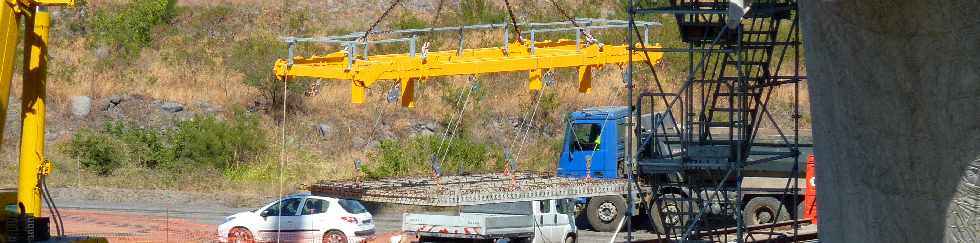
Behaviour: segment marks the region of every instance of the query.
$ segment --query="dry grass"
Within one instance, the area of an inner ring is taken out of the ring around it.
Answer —
[[[368,27],[389,1],[322,0],[318,1],[291,1],[287,10],[280,1],[239,0],[179,0],[180,15],[168,29],[173,32],[161,31],[152,46],[143,50],[131,65],[100,67],[97,48],[92,48],[85,36],[56,42],[51,49],[52,70],[49,84],[50,108],[61,114],[67,113],[69,97],[83,95],[98,99],[117,94],[143,95],[151,99],[175,101],[188,105],[204,102],[222,108],[244,107],[259,99],[259,90],[242,82],[244,76],[223,64],[233,44],[260,35],[323,35],[360,31]],[[350,83],[345,81],[325,81],[319,96],[303,98],[307,110],[286,121],[286,189],[321,179],[351,178],[354,174],[353,161],[359,159],[372,163],[368,158],[373,149],[368,145],[372,140],[407,138],[412,125],[422,122],[443,122],[455,111],[442,97],[459,95],[448,91],[466,88],[467,76],[428,79],[417,91],[417,107],[410,109],[386,102],[384,97],[392,81],[383,81],[368,93],[368,103],[360,105],[350,104]],[[282,142],[279,124],[274,123],[273,114],[264,118],[264,128],[268,130],[275,149],[255,162],[252,168],[267,167],[273,170],[254,170],[273,176],[252,180],[236,180],[225,178],[220,171],[188,171],[180,176],[136,167],[127,167],[110,177],[100,177],[86,172],[51,149],[48,154],[59,163],[54,182],[62,186],[124,187],[202,191],[234,191],[262,196],[278,190],[279,147]],[[575,71],[558,70],[557,85],[545,87],[545,95],[554,94],[557,107],[549,111],[539,110],[520,159],[521,169],[552,171],[558,150],[554,145],[563,128],[561,122],[567,112],[587,107],[625,104],[625,92],[622,80],[622,66],[608,66],[595,72],[592,94],[579,94]],[[464,113],[475,119],[470,133],[476,138],[501,146],[514,143],[519,131],[510,124],[530,110],[535,97],[527,90],[527,73],[479,75],[486,97],[477,105],[470,105]],[[203,10],[232,4],[233,11],[228,17],[212,25],[216,30],[202,30],[193,21]],[[536,16],[558,16],[545,0],[515,1],[516,14],[528,18]],[[407,1],[395,16],[412,14],[425,21],[433,21],[435,1]],[[613,1],[572,0],[563,3],[567,9],[600,8],[595,17],[608,17],[618,5]],[[491,31],[467,36],[466,47],[485,47],[499,44],[500,31]],[[774,113],[789,114],[785,107],[792,99],[792,90],[781,88],[775,92],[773,100]],[[185,47],[204,52],[187,62],[176,62],[167,58]],[[677,89],[683,74],[669,73],[664,69],[659,70],[667,91]],[[637,72],[639,90],[655,91],[649,71],[643,66]],[[319,123],[330,124],[333,132],[327,137],[320,137],[314,130]],[[291,18],[303,15],[302,29],[288,29]],[[122,0],[88,1],[93,8],[109,6]],[[455,49],[456,41],[438,41],[435,49]],[[5,171],[16,172],[13,153],[8,153]],[[440,25],[454,25],[447,21],[455,6],[448,6]],[[809,111],[807,92],[802,92],[803,110]],[[51,123],[76,123],[64,115]],[[204,32],[203,37],[186,39],[189,32]],[[0,172],[0,179],[9,179],[16,174]],[[19,81],[15,81],[12,94],[19,95]],[[490,1],[499,8],[502,1]],[[76,128],[82,125],[62,125]],[[441,133],[445,123],[436,132]]]

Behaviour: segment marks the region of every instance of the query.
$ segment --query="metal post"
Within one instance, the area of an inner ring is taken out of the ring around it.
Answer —
[[[369,44],[366,40],[364,43],[363,58],[365,60],[369,59],[368,58],[369,52]]]
[[[536,53],[535,42],[535,34],[536,34],[534,30],[531,30],[530,33],[530,38],[529,42],[530,46],[530,54],[533,55]]]
[[[411,57],[415,57],[416,55],[416,51],[417,35],[415,35],[413,34],[410,40],[409,47],[409,56]]]
[[[287,67],[292,67],[294,63],[294,51],[296,42],[293,40],[292,40],[288,42],[288,46],[287,63]]]
[[[644,46],[649,45],[649,38],[650,24],[644,24],[644,30],[643,35],[644,33],[643,39]]]
[[[459,31],[459,43],[458,47],[457,56],[461,57],[463,56],[464,46],[465,45],[464,40],[463,26],[460,26]]]
[[[509,31],[506,27],[506,25],[505,24],[503,35],[503,44],[504,56],[509,56]]]
[[[576,32],[576,40],[575,38],[576,44],[576,50],[579,51],[581,50],[581,36],[583,29],[579,28]]]
[[[626,145],[626,158],[624,162],[627,163],[625,175],[627,175],[627,212],[625,217],[627,229],[626,243],[632,243],[632,219],[634,205],[633,184],[634,182],[632,162],[633,164],[632,145],[633,133],[628,131],[633,131],[633,121],[627,118],[627,134],[625,143]],[[633,60],[634,47],[633,42],[633,29],[635,25],[634,14],[634,0],[629,0],[627,10],[629,17],[626,33],[627,34],[628,56],[626,84],[627,92],[627,102],[630,114],[635,112],[635,105],[632,98],[633,90],[633,79],[632,81],[634,67]]]
[[[357,47],[356,42],[348,42],[348,61],[347,70],[351,70],[355,57],[356,59]]]

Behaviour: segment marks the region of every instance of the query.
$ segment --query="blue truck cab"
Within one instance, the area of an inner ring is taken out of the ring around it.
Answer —
[[[619,166],[625,157],[625,139],[627,134],[626,123],[630,113],[627,106],[608,106],[588,108],[571,113],[565,131],[563,147],[558,164],[557,175],[563,177],[585,178],[590,174],[593,179],[616,179],[622,176]]]

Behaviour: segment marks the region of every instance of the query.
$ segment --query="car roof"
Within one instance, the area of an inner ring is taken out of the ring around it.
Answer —
[[[283,197],[283,199],[294,198],[312,198],[330,200],[338,200],[340,199],[330,197],[314,195],[309,192],[300,192],[292,194]]]

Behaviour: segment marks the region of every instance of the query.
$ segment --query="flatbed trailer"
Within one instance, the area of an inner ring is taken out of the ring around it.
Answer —
[[[370,202],[389,203],[424,206],[460,206],[507,202],[588,197],[612,195],[624,195],[627,191],[627,179],[592,179],[561,177],[530,173],[516,173],[512,175],[501,173],[435,177],[413,177],[375,180],[362,182],[329,180],[320,181],[310,186],[309,190],[315,195],[355,199]]]

